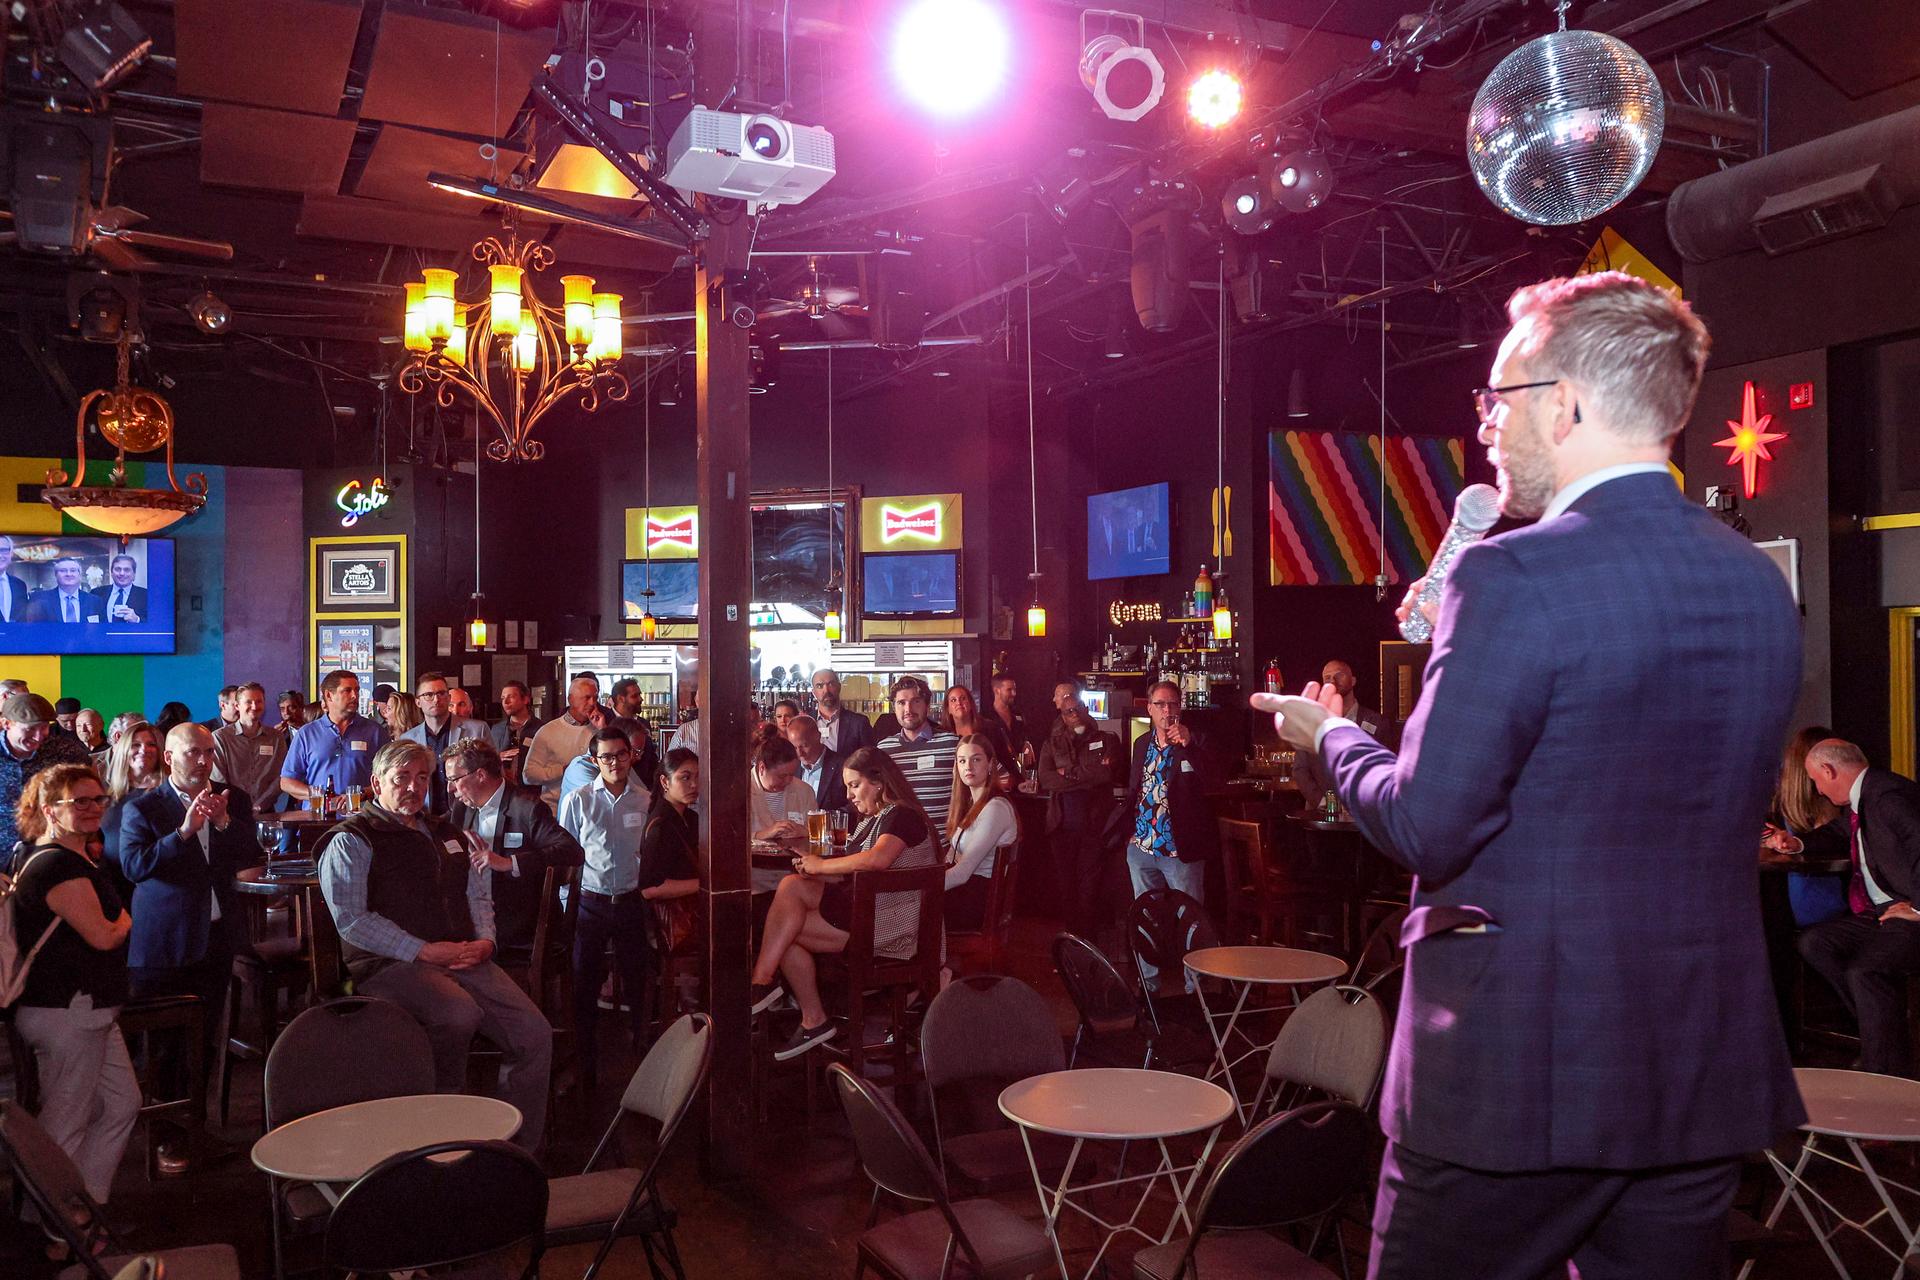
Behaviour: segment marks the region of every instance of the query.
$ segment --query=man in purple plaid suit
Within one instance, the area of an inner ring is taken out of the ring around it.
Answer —
[[[1405,979],[1380,1111],[1390,1143],[1380,1176],[1371,1277],[1536,1278],[1576,1264],[1583,1279],[1720,1276],[1726,1264],[1724,1224],[1744,1153],[1769,1145],[1803,1119],[1769,982],[1758,903],[1755,841],[1801,670],[1800,623],[1784,579],[1763,554],[1679,492],[1666,466],[1672,441],[1690,414],[1710,339],[1678,299],[1637,279],[1608,272],[1521,289],[1508,304],[1513,326],[1475,403],[1506,515],[1538,521],[1468,548],[1457,559],[1440,603],[1423,692],[1396,756],[1337,713],[1336,696],[1310,684],[1301,698],[1256,696],[1292,745],[1312,751],[1372,844],[1416,873]]]

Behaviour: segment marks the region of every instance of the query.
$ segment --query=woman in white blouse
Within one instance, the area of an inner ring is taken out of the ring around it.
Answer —
[[[806,837],[806,813],[815,807],[814,789],[798,778],[799,760],[795,747],[768,727],[769,732],[758,735],[751,752],[750,803],[750,828],[754,839],[770,841],[782,839],[802,839]]]
[[[962,738],[956,752],[947,834],[952,860],[945,877],[944,914],[948,930],[971,931],[982,928],[997,853],[1018,839],[1018,819],[1011,803],[997,788],[995,743],[986,734],[971,734]]]

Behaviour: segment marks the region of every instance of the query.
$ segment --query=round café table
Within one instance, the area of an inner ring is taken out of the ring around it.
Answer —
[[[271,1130],[255,1142],[250,1155],[255,1166],[274,1177],[315,1184],[330,1203],[337,1203],[336,1186],[348,1185],[391,1156],[446,1142],[510,1139],[521,1127],[522,1115],[513,1105],[490,1097],[449,1094],[431,1094],[375,1099],[317,1112]]]
[[[1232,1097],[1216,1085],[1176,1073],[1134,1068],[1086,1068],[1042,1074],[1010,1085],[999,1095],[998,1107],[1019,1129],[1061,1277],[1069,1276],[1058,1232],[1059,1216],[1070,1207],[1105,1233],[1084,1275],[1092,1277],[1112,1240],[1128,1231],[1153,1243],[1166,1243],[1178,1222],[1194,1229],[1187,1203],[1227,1118],[1236,1111]],[[1081,1151],[1088,1142],[1153,1142],[1159,1153],[1158,1164],[1151,1172],[1074,1185],[1073,1176]],[[1141,1185],[1139,1200],[1124,1221],[1108,1221],[1074,1198],[1136,1182]],[[1050,1187],[1035,1158],[1031,1134],[1042,1133],[1072,1138],[1073,1143],[1059,1181]],[[1176,1207],[1158,1238],[1136,1224],[1157,1181],[1167,1179]],[[1179,1164],[1168,1148],[1168,1139],[1206,1132],[1204,1148],[1191,1164]]]
[[[1813,1236],[1843,1280],[1852,1276],[1831,1243],[1844,1228],[1862,1235],[1893,1260],[1895,1278],[1908,1273],[1907,1261],[1920,1247],[1920,1219],[1904,1217],[1894,1197],[1895,1190],[1910,1198],[1920,1198],[1920,1190],[1885,1178],[1876,1170],[1863,1143],[1920,1143],[1920,1081],[1852,1070],[1799,1068],[1793,1072],[1809,1117],[1801,1127],[1806,1136],[1799,1155],[1791,1168],[1770,1150],[1767,1159],[1783,1182],[1783,1191],[1764,1223],[1770,1229],[1777,1225],[1789,1199],[1798,1207]],[[1882,1208],[1863,1219],[1851,1218],[1809,1183],[1805,1173],[1816,1158],[1862,1174],[1875,1193]],[[1898,1235],[1898,1245],[1890,1245],[1872,1230],[1883,1217]],[[1833,1224],[1828,1228],[1812,1207],[1817,1201]]]
[[[1215,1011],[1208,1002],[1205,982],[1193,983],[1216,1053],[1205,1079],[1223,1078],[1243,1127],[1248,1123],[1251,1101],[1242,1103],[1232,1072],[1246,1059],[1266,1052],[1271,1045],[1257,1041],[1238,1026],[1253,990],[1262,987],[1284,986],[1291,989],[1292,1003],[1278,1008],[1291,1008],[1299,1003],[1300,987],[1338,980],[1348,972],[1348,965],[1338,957],[1314,951],[1277,946],[1245,945],[1197,949],[1186,954],[1184,966],[1194,976],[1221,980],[1232,997],[1231,1008]],[[1235,1035],[1243,1046],[1235,1055]]]

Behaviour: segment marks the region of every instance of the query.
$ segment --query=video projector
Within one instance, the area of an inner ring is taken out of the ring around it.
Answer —
[[[673,134],[668,147],[665,183],[683,191],[741,199],[756,209],[798,203],[820,189],[836,174],[833,135],[822,126],[796,125],[771,115],[722,112],[695,105]]]

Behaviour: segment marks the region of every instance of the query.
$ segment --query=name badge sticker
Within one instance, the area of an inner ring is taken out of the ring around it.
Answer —
[[[257,754],[262,757],[270,757],[273,753],[274,749],[272,745],[268,744],[262,744],[257,749]]]
[[[1180,767],[1180,772],[1185,773],[1192,773],[1195,771],[1192,761],[1182,759]]]
[[[646,815],[642,813],[628,813],[622,815],[622,824],[624,829],[635,829],[643,826]]]
[[[448,839],[443,842],[445,849],[451,854],[459,855],[464,852],[462,844],[458,839]]]
[[[919,771],[930,771],[934,769],[936,765],[936,761],[934,757],[930,755],[921,755],[916,762],[916,769]]]
[[[1104,749],[1105,741],[1096,739],[1089,747],[1089,751],[1100,751]]]
[[[350,750],[365,753],[368,749],[368,744],[363,741],[354,741],[350,743]]]
[[[517,832],[511,832],[504,834],[503,847],[510,850],[522,847],[524,839],[523,833]]]

